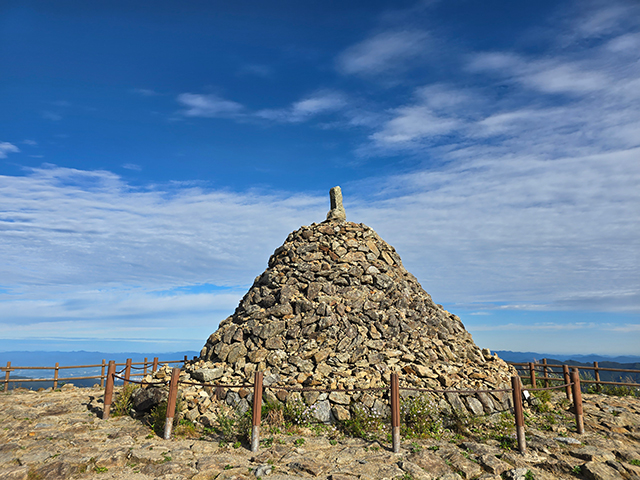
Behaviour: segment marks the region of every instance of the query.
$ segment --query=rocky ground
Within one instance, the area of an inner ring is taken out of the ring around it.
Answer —
[[[584,395],[585,435],[577,435],[567,403],[561,394],[556,394],[543,413],[527,410],[528,451],[526,455],[507,449],[512,443],[491,438],[478,422],[472,421],[462,428],[462,433],[444,435],[439,439],[403,440],[401,454],[392,454],[388,441],[368,441],[327,434],[315,435],[310,431],[274,435],[263,426],[263,437],[272,439],[269,447],[252,454],[245,446],[220,446],[218,437],[198,434],[196,438],[177,438],[167,441],[158,438],[148,427],[128,416],[102,420],[100,416],[102,389],[78,389],[68,385],[59,391],[51,392],[18,391],[0,395],[0,479],[103,478],[142,480],[154,478],[170,480],[189,479],[321,479],[344,480],[369,479],[532,479],[640,479],[640,398]]]

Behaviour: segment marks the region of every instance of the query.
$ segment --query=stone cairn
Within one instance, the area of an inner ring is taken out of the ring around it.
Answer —
[[[394,248],[382,240],[374,230],[362,224],[347,222],[340,187],[331,188],[331,209],[325,222],[302,227],[291,233],[269,259],[268,268],[257,277],[233,314],[220,323],[218,330],[209,337],[199,357],[184,365],[181,380],[222,384],[246,384],[251,382],[255,371],[264,371],[264,386],[313,387],[319,389],[364,389],[387,386],[391,372],[400,374],[401,387],[456,390],[484,390],[510,388],[510,378],[516,371],[489,351],[478,348],[458,317],[434,302],[412,274],[406,270]],[[346,392],[290,391],[267,388],[266,401],[277,402],[305,401],[320,422],[349,419],[351,405],[359,403],[383,413],[388,412],[387,392]],[[482,393],[441,393],[432,397],[441,409],[478,415],[508,409],[511,401],[508,392]],[[212,421],[207,414],[214,392],[211,388],[183,387],[183,413],[191,420],[208,426]],[[242,411],[248,410],[252,394],[250,388],[224,392],[226,402]],[[415,391],[401,390],[401,396],[416,395]],[[168,375],[168,371],[159,370],[158,376]]]

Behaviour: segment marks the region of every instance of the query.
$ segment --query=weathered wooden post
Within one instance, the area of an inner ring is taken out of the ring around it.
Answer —
[[[183,363],[186,364],[188,361],[188,356],[186,355],[184,355],[184,359]]]
[[[103,405],[104,403],[102,419],[108,419],[110,415],[110,409],[112,402],[113,391],[114,385],[115,365],[115,361],[110,360],[108,366],[105,391]]]
[[[180,372],[180,368],[176,367],[172,369],[172,374],[171,378],[168,398],[167,402],[166,419],[164,433],[164,439],[168,441],[171,437],[177,397],[178,383]]]
[[[529,362],[529,369],[531,385],[531,388],[536,388],[536,381],[535,370],[535,366],[533,362]]]
[[[563,365],[563,372],[565,387],[565,391],[567,399],[571,400],[571,388],[570,383],[571,383],[568,366],[567,365]]]
[[[4,392],[8,394],[9,388],[9,382],[11,367],[11,362],[7,360],[7,364],[5,373]]]
[[[251,448],[251,452],[257,452],[259,448],[260,436],[261,413],[262,401],[263,377],[263,372],[259,371],[256,371],[254,377],[253,405],[252,418],[252,425]]]
[[[400,453],[400,416],[399,393],[399,379],[398,374],[394,373],[391,376],[391,389],[390,393],[391,407],[392,433],[392,439],[393,453]]]
[[[548,388],[549,386],[548,373],[547,363],[547,359],[545,357],[543,360],[543,371],[545,388]]]
[[[154,357],[153,362],[152,369],[152,373],[155,373],[157,371],[158,367],[158,362],[159,364],[158,357]]]
[[[519,376],[512,376],[511,378],[515,421],[517,442],[520,453],[524,454],[526,451],[526,443],[524,425],[524,419],[522,401],[522,394],[520,380]]]
[[[600,379],[598,362],[596,361],[593,362],[594,366],[595,380],[597,382],[595,385],[598,392],[602,391],[601,390]]]
[[[146,357],[144,358],[143,369],[143,376],[146,376],[147,374],[147,368],[148,358]]]
[[[103,388],[104,388],[105,369],[106,361],[105,359],[102,359],[101,369],[100,380],[100,387]]]
[[[132,359],[128,358],[126,361],[124,376],[123,387],[125,387],[128,385],[130,377],[132,363]]]
[[[59,364],[60,363],[56,362],[54,371],[54,375],[53,390],[55,390],[57,389],[59,373]]]
[[[579,372],[578,368],[573,368],[571,374],[572,388],[573,396],[574,410],[576,421],[577,434],[584,434],[584,429],[583,414],[582,401],[580,383]]]

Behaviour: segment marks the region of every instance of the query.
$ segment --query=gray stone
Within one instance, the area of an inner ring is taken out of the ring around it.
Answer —
[[[447,392],[445,395],[449,403],[457,413],[465,415],[467,411],[459,395],[455,393]]]
[[[527,473],[529,469],[527,468],[516,468],[518,469],[513,469],[505,472],[504,476],[508,479],[511,480],[525,480],[525,476]]]
[[[329,423],[331,419],[331,405],[329,400],[323,400],[315,403],[312,410],[312,416],[320,422],[325,423]]]
[[[254,471],[255,476],[258,477],[263,477],[268,475],[272,473],[273,469],[273,465],[259,465]]]
[[[215,368],[205,368],[197,370],[191,374],[193,378],[199,381],[207,383],[215,380],[223,376],[224,372],[224,368],[217,367]]]
[[[237,362],[241,358],[245,357],[247,353],[246,347],[241,343],[236,343],[232,345],[227,357],[227,362],[233,364]]]
[[[345,210],[343,206],[343,202],[341,188],[337,186],[330,189],[330,202],[331,208],[327,215],[327,221],[335,221],[342,222],[346,220],[346,214]]]
[[[263,340],[280,334],[284,332],[287,324],[283,321],[272,322],[264,325],[260,333],[260,336]]]
[[[137,389],[132,395],[132,408],[139,413],[150,411],[159,404],[168,399],[168,392],[162,389],[153,387],[150,387],[145,389]]]
[[[334,418],[338,421],[344,421],[349,420],[351,416],[349,410],[346,408],[340,405],[334,405],[336,406],[332,407],[331,412]]]
[[[473,397],[470,396],[465,398],[470,411],[475,415],[478,416],[483,414],[484,413],[484,409],[482,403],[477,399]]]
[[[350,397],[344,392],[336,391],[329,393],[329,400],[332,402],[337,404],[348,405],[350,404]]]
[[[225,400],[228,405],[235,408],[235,407],[240,403],[241,399],[238,393],[230,390],[227,394]]]

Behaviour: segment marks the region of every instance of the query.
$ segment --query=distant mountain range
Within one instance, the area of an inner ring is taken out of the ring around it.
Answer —
[[[613,357],[597,355],[574,355],[568,356],[548,354],[543,354],[532,352],[524,352],[496,351],[499,357],[508,362],[524,363],[527,362],[540,362],[545,358],[548,364],[565,364],[578,367],[594,367],[593,362],[598,362],[598,368],[628,369],[631,370],[640,370],[640,356],[619,356]],[[601,381],[620,381],[625,382],[640,383],[640,373],[599,371],[599,376]],[[593,370],[583,369],[582,372],[585,378],[589,377],[594,378],[594,374]]]
[[[183,351],[167,353],[158,353],[152,352],[148,353],[132,352],[108,353],[101,352],[77,351],[68,352],[60,351],[8,351],[6,352],[0,352],[0,366],[6,366],[7,361],[11,361],[13,366],[54,366],[57,361],[61,366],[71,365],[100,364],[103,358],[107,361],[114,360],[118,363],[124,363],[128,358],[132,358],[134,362],[142,362],[146,356],[150,362],[157,356],[160,361],[181,360],[186,354],[189,359],[200,354],[195,351]]]
[[[587,364],[595,361],[600,362],[633,363],[640,363],[640,356],[606,356],[594,354],[583,355],[581,354],[577,355],[573,354],[571,355],[553,354],[529,352],[495,351],[499,357],[508,362],[525,362],[540,361],[544,358],[547,358],[550,364],[549,358],[565,363],[570,360]]]
[[[146,356],[150,362],[157,356],[160,362],[182,360],[185,355],[190,359],[200,354],[195,351],[185,351],[166,353],[150,353],[128,352],[113,353],[78,351],[71,352],[55,351],[9,351],[0,353],[0,366],[6,366],[7,361],[11,361],[12,366],[31,366],[54,367],[56,362],[61,366],[100,364],[102,360],[114,360],[118,363],[124,363],[127,358],[132,358],[134,362],[142,362]],[[567,355],[548,354],[532,352],[494,351],[499,357],[508,362],[514,362],[518,363],[540,361],[546,357],[548,364],[563,364],[579,366],[593,366],[593,362],[597,361],[602,368],[616,368],[640,370],[640,356]],[[618,381],[625,379],[640,383],[640,373],[599,372],[602,381]],[[11,373],[11,378],[53,378],[53,370],[24,370]],[[100,368],[87,368],[85,369],[61,370],[60,378],[79,376],[99,375]],[[46,388],[51,386],[52,382],[28,382],[20,385],[15,384],[11,387],[20,386],[35,389],[42,387]],[[89,387],[100,381],[92,379],[90,380],[72,380],[76,386]],[[591,372],[585,369],[586,375]],[[0,385],[3,379],[3,375],[0,379]]]

